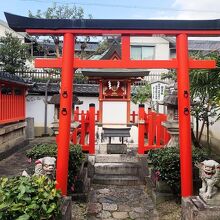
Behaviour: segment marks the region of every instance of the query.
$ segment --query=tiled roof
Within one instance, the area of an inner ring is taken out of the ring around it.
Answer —
[[[98,96],[99,92],[99,85],[97,84],[74,84],[73,89],[74,87],[74,93],[79,96],[79,95],[84,96],[82,95],[91,96]],[[30,88],[29,89],[29,93],[44,93],[46,88],[46,84],[44,83],[36,83]],[[54,94],[58,94],[60,89],[59,84],[55,83],[50,83],[48,87],[48,93]]]
[[[22,85],[26,85],[26,84],[23,78],[20,77],[14,74],[13,74],[6,72],[0,71],[0,80],[9,82],[18,84]]]
[[[60,105],[60,94],[54,94],[51,98],[48,103],[51,104]],[[80,101],[78,97],[75,95],[74,95],[72,99],[72,104],[75,105],[79,105],[83,104],[83,101]]]

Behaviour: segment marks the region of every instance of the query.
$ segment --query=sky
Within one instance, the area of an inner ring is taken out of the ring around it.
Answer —
[[[220,19],[220,0],[152,0],[122,0],[118,1],[94,0],[0,0],[1,4],[0,9],[0,19],[5,20],[4,11],[24,16],[28,16],[28,9],[34,13],[39,9],[44,11],[55,2],[58,4],[66,4],[71,7],[72,5],[81,6],[84,10],[86,15],[91,14],[93,18],[102,19],[100,18],[109,19],[176,19]]]

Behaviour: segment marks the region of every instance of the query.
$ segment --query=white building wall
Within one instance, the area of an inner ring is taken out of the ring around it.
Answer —
[[[38,96],[28,95],[26,98],[26,117],[29,117],[34,118],[35,134],[36,136],[40,136],[42,134],[44,126],[44,122],[45,108],[44,96]],[[48,104],[47,109],[47,124],[49,128],[54,120],[54,105]],[[48,100],[50,100],[51,96],[48,96]]]
[[[79,100],[84,102],[83,103],[82,105],[78,105],[78,106],[80,110],[84,110],[85,111],[89,109],[89,104],[94,103],[95,105],[96,112],[99,108],[99,106],[98,97],[90,97],[78,96]]]

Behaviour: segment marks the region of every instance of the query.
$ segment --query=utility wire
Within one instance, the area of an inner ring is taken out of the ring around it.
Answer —
[[[106,7],[117,8],[135,9],[148,10],[152,10],[159,11],[163,10],[170,11],[185,12],[204,13],[220,13],[220,10],[205,10],[187,9],[179,9],[169,8],[153,7],[149,7],[133,5],[114,4],[99,3],[83,2],[76,2],[58,1],[50,1],[50,2],[42,0],[20,0],[23,1],[27,1],[43,3],[52,3],[69,5],[73,5],[88,6]]]

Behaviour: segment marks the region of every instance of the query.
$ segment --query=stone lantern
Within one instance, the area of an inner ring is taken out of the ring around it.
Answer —
[[[48,104],[54,104],[54,123],[53,121],[51,129],[55,132],[53,133],[56,135],[58,134],[59,124],[59,119],[60,103],[60,94],[56,94],[51,97],[51,98],[48,102]],[[76,105],[80,105],[84,103],[78,99],[79,98],[74,95],[73,94],[72,107],[72,112],[74,112],[74,106]],[[71,122],[71,131],[73,131],[73,129],[79,126],[79,122]]]
[[[175,82],[175,84],[169,87],[168,88],[168,96],[167,94],[164,98],[164,105],[168,106],[167,107],[167,115],[168,117],[166,122],[163,122],[163,126],[167,128],[168,132],[169,133],[171,137],[166,147],[179,147],[179,131],[178,112],[178,102],[177,89],[177,85]]]

